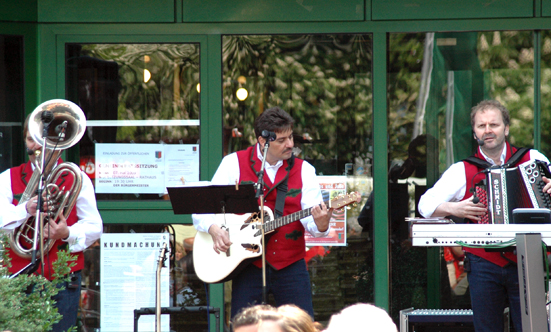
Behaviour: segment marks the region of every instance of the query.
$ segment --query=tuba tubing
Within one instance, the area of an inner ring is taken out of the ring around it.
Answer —
[[[80,107],[70,101],[59,99],[55,99],[40,104],[31,114],[29,118],[28,129],[30,135],[40,146],[46,144],[46,153],[44,157],[46,164],[43,169],[35,159],[35,169],[18,205],[26,204],[31,197],[35,195],[42,175],[44,176],[45,200],[48,210],[40,215],[42,225],[46,218],[58,223],[60,214],[63,213],[64,217],[68,217],[76,202],[82,186],[82,174],[80,168],[73,163],[65,162],[55,166],[63,150],[70,148],[80,141],[86,128],[86,119]],[[8,237],[10,247],[19,257],[31,260],[34,245],[35,217],[31,216],[24,220],[22,224],[11,232]],[[47,136],[43,138],[44,126],[41,118],[44,111],[52,112],[53,118],[48,129]],[[67,174],[72,175],[73,183],[70,188],[59,188],[56,184],[61,176]],[[47,239],[43,243],[44,252],[50,251],[56,240]],[[60,138],[55,129],[64,124],[66,125],[65,134]],[[40,151],[36,154],[38,160]]]

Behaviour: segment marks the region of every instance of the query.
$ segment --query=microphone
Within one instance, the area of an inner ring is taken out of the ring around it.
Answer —
[[[472,194],[474,204],[478,204],[480,201],[480,199],[477,194],[476,189],[477,186],[474,183],[475,178],[478,174],[485,173],[489,172],[489,169],[485,169],[476,173],[472,178],[471,181],[471,186],[470,191],[473,195]],[[483,186],[486,186],[486,179],[484,179],[481,181]]]
[[[27,153],[29,156],[34,155],[35,151],[28,148],[26,148],[27,152]]]
[[[277,133],[266,130],[263,130],[261,134],[261,136],[265,139],[269,141],[274,141],[276,138],[276,134]]]
[[[484,140],[480,139],[475,135],[477,134],[473,134],[474,139],[475,139],[480,147],[484,146],[485,143]]]
[[[478,204],[480,202],[480,198],[477,195],[476,187],[471,189],[473,189],[473,202],[474,204]]]
[[[41,115],[41,119],[43,123],[47,124],[51,123],[54,117],[53,113],[50,111],[43,111]]]

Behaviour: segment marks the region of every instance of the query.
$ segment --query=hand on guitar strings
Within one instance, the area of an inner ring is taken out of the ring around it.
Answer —
[[[211,236],[213,240],[213,248],[216,253],[219,254],[222,252],[227,252],[230,247],[232,243],[229,238],[228,232],[217,225],[213,224],[209,228],[208,232]]]
[[[322,202],[321,204],[314,206],[311,210],[311,214],[317,226],[319,232],[325,232],[329,227],[329,223],[332,215],[333,209],[334,208],[328,209],[327,210],[327,206]]]

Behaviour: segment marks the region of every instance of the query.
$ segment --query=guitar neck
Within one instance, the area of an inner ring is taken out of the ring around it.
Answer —
[[[280,227],[284,226],[293,222],[300,219],[307,217],[311,215],[311,208],[309,208],[275,219],[276,220],[266,222],[264,227],[266,233],[270,232]],[[327,206],[329,203],[328,201],[323,201]]]

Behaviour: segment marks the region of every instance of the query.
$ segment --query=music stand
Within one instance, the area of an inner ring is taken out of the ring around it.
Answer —
[[[217,185],[193,187],[167,187],[172,206],[175,214],[201,214],[224,213],[232,213],[236,214],[258,212],[259,208],[258,202],[255,196],[254,184],[245,184],[243,185]]]

